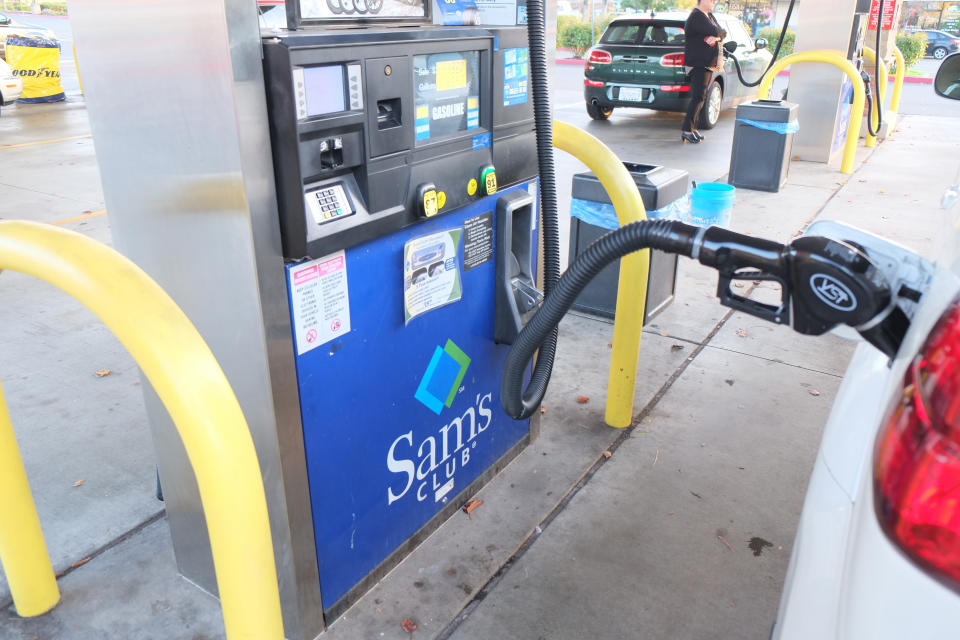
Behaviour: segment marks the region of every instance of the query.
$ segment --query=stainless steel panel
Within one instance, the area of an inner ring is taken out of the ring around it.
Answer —
[[[798,119],[801,127],[794,137],[793,155],[803,160],[828,162],[842,152],[842,145],[838,152],[831,154],[831,146],[838,115],[840,95],[844,74],[834,66],[820,63],[805,63],[791,66],[789,84],[789,100],[799,104]],[[846,52],[849,43],[857,0],[803,0],[795,10],[797,21],[794,27],[797,34],[795,52],[826,49]]]
[[[221,364],[240,401],[256,445],[267,494],[287,637],[314,638],[323,628],[322,613],[279,236],[255,4],[248,0],[170,0],[154,3],[71,0],[71,18],[114,243],[161,284],[191,318]],[[147,402],[178,564],[185,577],[211,591],[215,588],[207,534],[194,477],[175,429],[153,392],[147,392]]]

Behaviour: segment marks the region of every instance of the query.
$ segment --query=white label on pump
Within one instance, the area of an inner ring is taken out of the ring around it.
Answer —
[[[346,263],[344,250],[319,259],[299,264],[288,271],[297,356],[301,355],[342,335],[351,332]]]

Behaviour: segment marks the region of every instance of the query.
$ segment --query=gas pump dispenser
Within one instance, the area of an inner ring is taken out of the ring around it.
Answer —
[[[838,156],[843,149],[850,117],[862,117],[851,113],[853,86],[849,79],[834,67],[825,65],[797,65],[791,69],[789,88],[790,99],[800,105],[801,128],[794,137],[793,155],[802,160],[828,163]],[[839,3],[815,1],[803,4],[798,17],[796,51],[825,50],[839,50],[859,68],[871,4],[870,0],[843,0]]]
[[[536,144],[528,81],[529,52],[525,27],[487,28],[367,24],[346,29],[309,20],[300,29],[263,33],[264,72],[307,470],[321,591],[327,616],[336,616],[512,458],[537,434],[529,419],[515,420],[499,412],[499,380],[508,347],[542,299],[536,285],[538,187]]]

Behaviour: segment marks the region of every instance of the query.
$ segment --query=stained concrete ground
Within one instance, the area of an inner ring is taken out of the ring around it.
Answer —
[[[726,309],[715,298],[716,274],[688,260],[681,260],[675,301],[645,329],[638,367],[634,426],[622,432],[605,426],[602,418],[612,325],[604,320],[571,314],[562,322],[557,366],[544,405],[542,436],[476,496],[485,503],[469,516],[459,511],[329,628],[324,637],[333,639],[424,638],[482,639],[767,638],[774,619],[801,503],[821,430],[854,345],[832,336],[808,338]],[[153,456],[136,368],[129,356],[94,316],[59,291],[18,273],[0,274],[0,376],[55,567],[63,599],[51,613],[36,619],[18,618],[0,578],[0,639],[222,638],[219,602],[177,576],[163,505],[154,498]],[[905,115],[895,135],[873,151],[860,148],[856,172],[850,177],[820,163],[792,162],[788,184],[777,194],[738,190],[731,228],[786,243],[817,217],[847,221],[891,238],[934,258],[943,218],[938,199],[956,169],[956,118]],[[0,116],[0,217],[54,223],[109,243],[110,231],[82,97],[72,93],[65,104],[16,106]],[[702,145],[678,145],[676,114],[617,113],[607,122],[589,122],[567,86],[556,87],[557,117],[588,129],[626,160],[686,169],[696,181],[724,179],[733,131],[733,113],[726,113]],[[584,168],[562,153],[557,158],[561,205],[569,202],[570,177]],[[419,626],[411,637],[400,626],[405,617]]]

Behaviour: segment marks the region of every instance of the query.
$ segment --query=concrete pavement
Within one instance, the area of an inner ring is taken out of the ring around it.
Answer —
[[[766,638],[773,621],[807,478],[830,405],[854,344],[832,337],[808,338],[723,308],[715,300],[716,273],[682,259],[676,301],[646,328],[638,368],[634,427],[618,432],[602,423],[611,323],[573,314],[562,323],[558,362],[545,403],[542,436],[476,496],[485,504],[469,515],[458,512],[328,629],[328,639],[410,638],[400,625],[405,617],[419,625],[412,637],[472,639],[675,638]],[[48,616],[23,620],[13,612],[5,582],[0,582],[0,638],[223,638],[218,602],[177,576],[161,504],[154,499],[152,454],[135,365],[94,316],[64,295],[19,274],[0,275],[0,373],[50,549],[64,599]],[[938,197],[956,169],[956,119],[906,115],[895,135],[872,152],[861,148],[856,173],[845,177],[834,167],[794,161],[788,185],[777,194],[738,190],[732,229],[785,242],[818,217],[847,221],[880,232],[933,258],[942,221]],[[104,209],[88,125],[78,102],[0,117],[0,217],[55,222],[109,243],[109,216],[75,218]],[[625,159],[687,169],[697,181],[724,179],[732,136],[732,113],[727,113],[701,146],[678,145],[676,114],[616,112],[609,122],[588,122],[581,107],[558,110],[558,117],[588,129]],[[560,203],[568,203],[570,176],[583,167],[558,153]],[[37,180],[42,170],[54,179]]]

